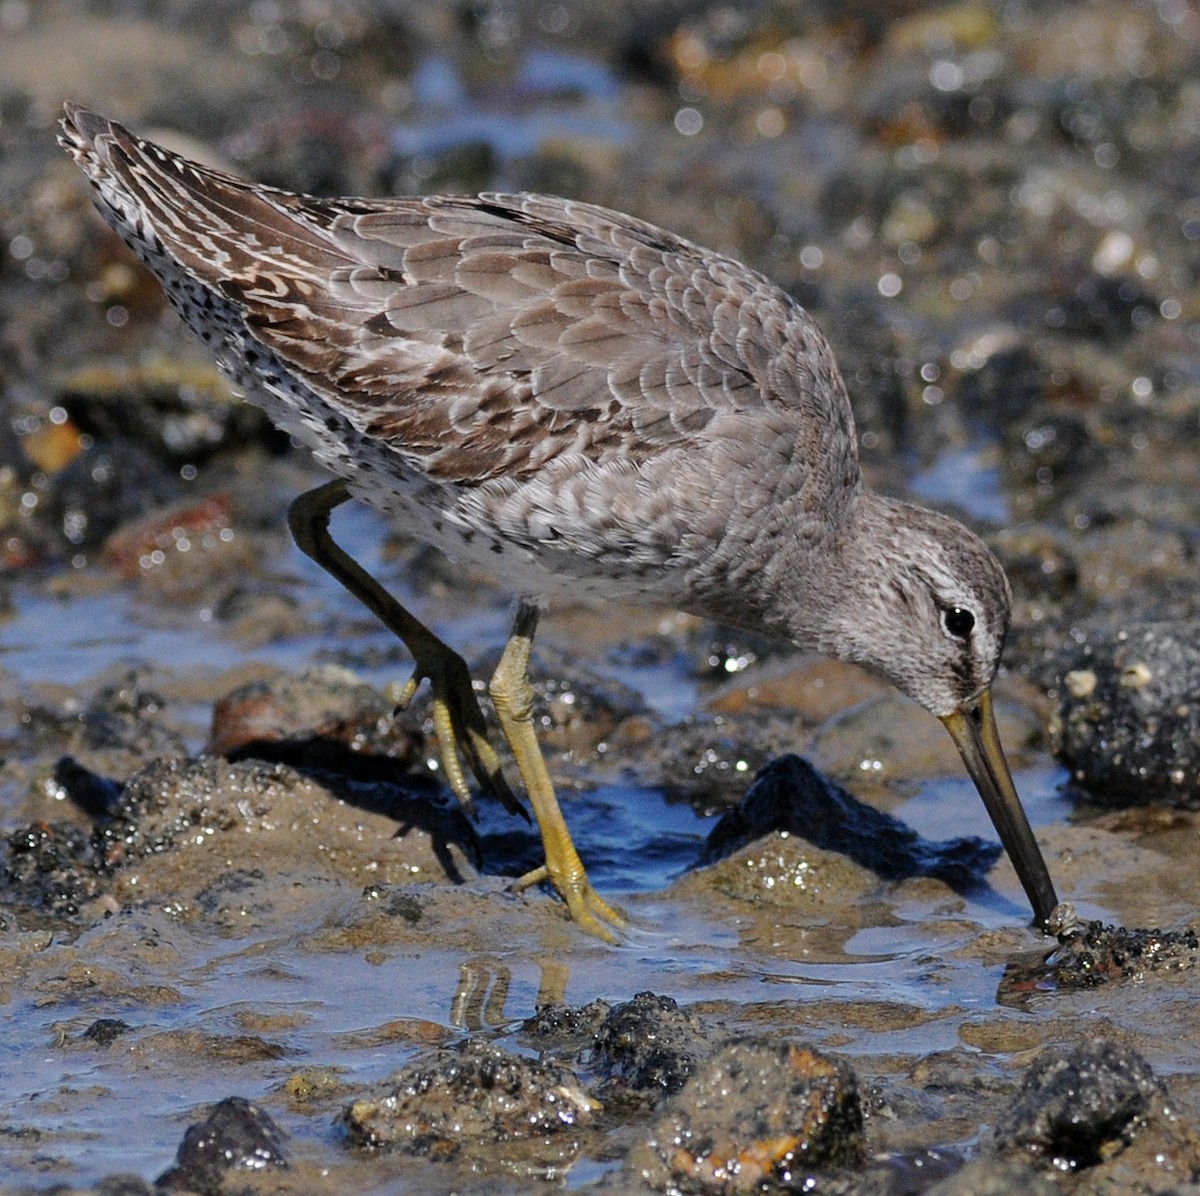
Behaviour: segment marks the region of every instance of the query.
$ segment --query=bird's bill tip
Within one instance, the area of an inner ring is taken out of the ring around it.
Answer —
[[[1037,925],[1044,930],[1058,901],[1053,883],[1014,786],[996,727],[989,689],[940,718],[956,744],[968,773],[973,780],[1032,907]]]

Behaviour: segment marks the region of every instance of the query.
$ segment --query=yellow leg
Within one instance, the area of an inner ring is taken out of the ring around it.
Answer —
[[[625,926],[625,919],[593,889],[565,822],[535,732],[532,714],[533,692],[528,673],[532,640],[538,620],[538,608],[531,603],[522,602],[510,637],[490,683],[490,695],[503,732],[515,758],[542,837],[547,862],[516,881],[518,890],[548,880],[565,901],[572,918],[584,929],[611,943],[618,941],[610,927]]]
[[[412,615],[334,541],[329,532],[330,513],[350,497],[344,481],[336,480],[299,495],[288,511],[289,526],[297,546],[375,614],[406,646],[414,659],[415,671],[401,693],[399,706],[407,706],[423,679],[429,679],[433,693],[432,711],[441,760],[447,781],[466,810],[473,808],[459,755],[461,751],[481,788],[498,798],[510,812],[526,814],[503,777],[497,755],[487,740],[486,726],[465,661]]]

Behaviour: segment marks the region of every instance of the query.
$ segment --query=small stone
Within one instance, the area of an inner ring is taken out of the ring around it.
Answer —
[[[1142,660],[1128,666],[1121,671],[1119,678],[1119,683],[1123,688],[1132,689],[1142,689],[1153,680],[1154,673]]]
[[[222,1189],[228,1172],[251,1173],[287,1168],[283,1134],[262,1108],[244,1098],[229,1097],[216,1104],[206,1119],[189,1127],[177,1153],[175,1165],[156,1181],[157,1190],[171,1192],[208,1192]]]
[[[1065,675],[1063,679],[1063,684],[1070,696],[1081,700],[1090,696],[1095,691],[1098,681],[1096,673],[1090,669],[1083,669],[1079,670],[1073,670]]]

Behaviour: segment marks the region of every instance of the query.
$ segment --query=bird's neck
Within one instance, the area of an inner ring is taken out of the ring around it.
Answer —
[[[853,650],[853,638],[848,633],[859,626],[865,609],[878,603],[881,580],[889,574],[886,564],[891,555],[900,549],[894,534],[901,521],[906,504],[863,488],[858,490],[837,523],[831,527],[816,564],[805,572],[803,589],[798,596],[800,608],[795,616],[792,638],[800,646],[827,655],[865,663]]]

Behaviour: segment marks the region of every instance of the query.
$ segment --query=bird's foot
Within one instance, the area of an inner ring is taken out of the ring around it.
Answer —
[[[616,931],[626,928],[627,920],[624,915],[605,900],[592,886],[580,862],[577,870],[568,870],[565,875],[556,869],[554,875],[548,865],[543,865],[527,873],[515,881],[513,887],[517,892],[547,881],[561,897],[567,906],[570,917],[581,929],[610,944],[617,945],[620,941]]]
[[[429,680],[432,692],[431,714],[438,745],[439,760],[447,782],[466,812],[474,814],[474,807],[463,766],[464,760],[481,789],[497,798],[509,812],[528,817],[527,812],[506,781],[498,757],[488,738],[486,724],[466,663],[460,656],[431,636],[433,642],[428,651],[418,650],[414,672],[397,697],[397,709],[405,710],[411,702],[422,681]]]

